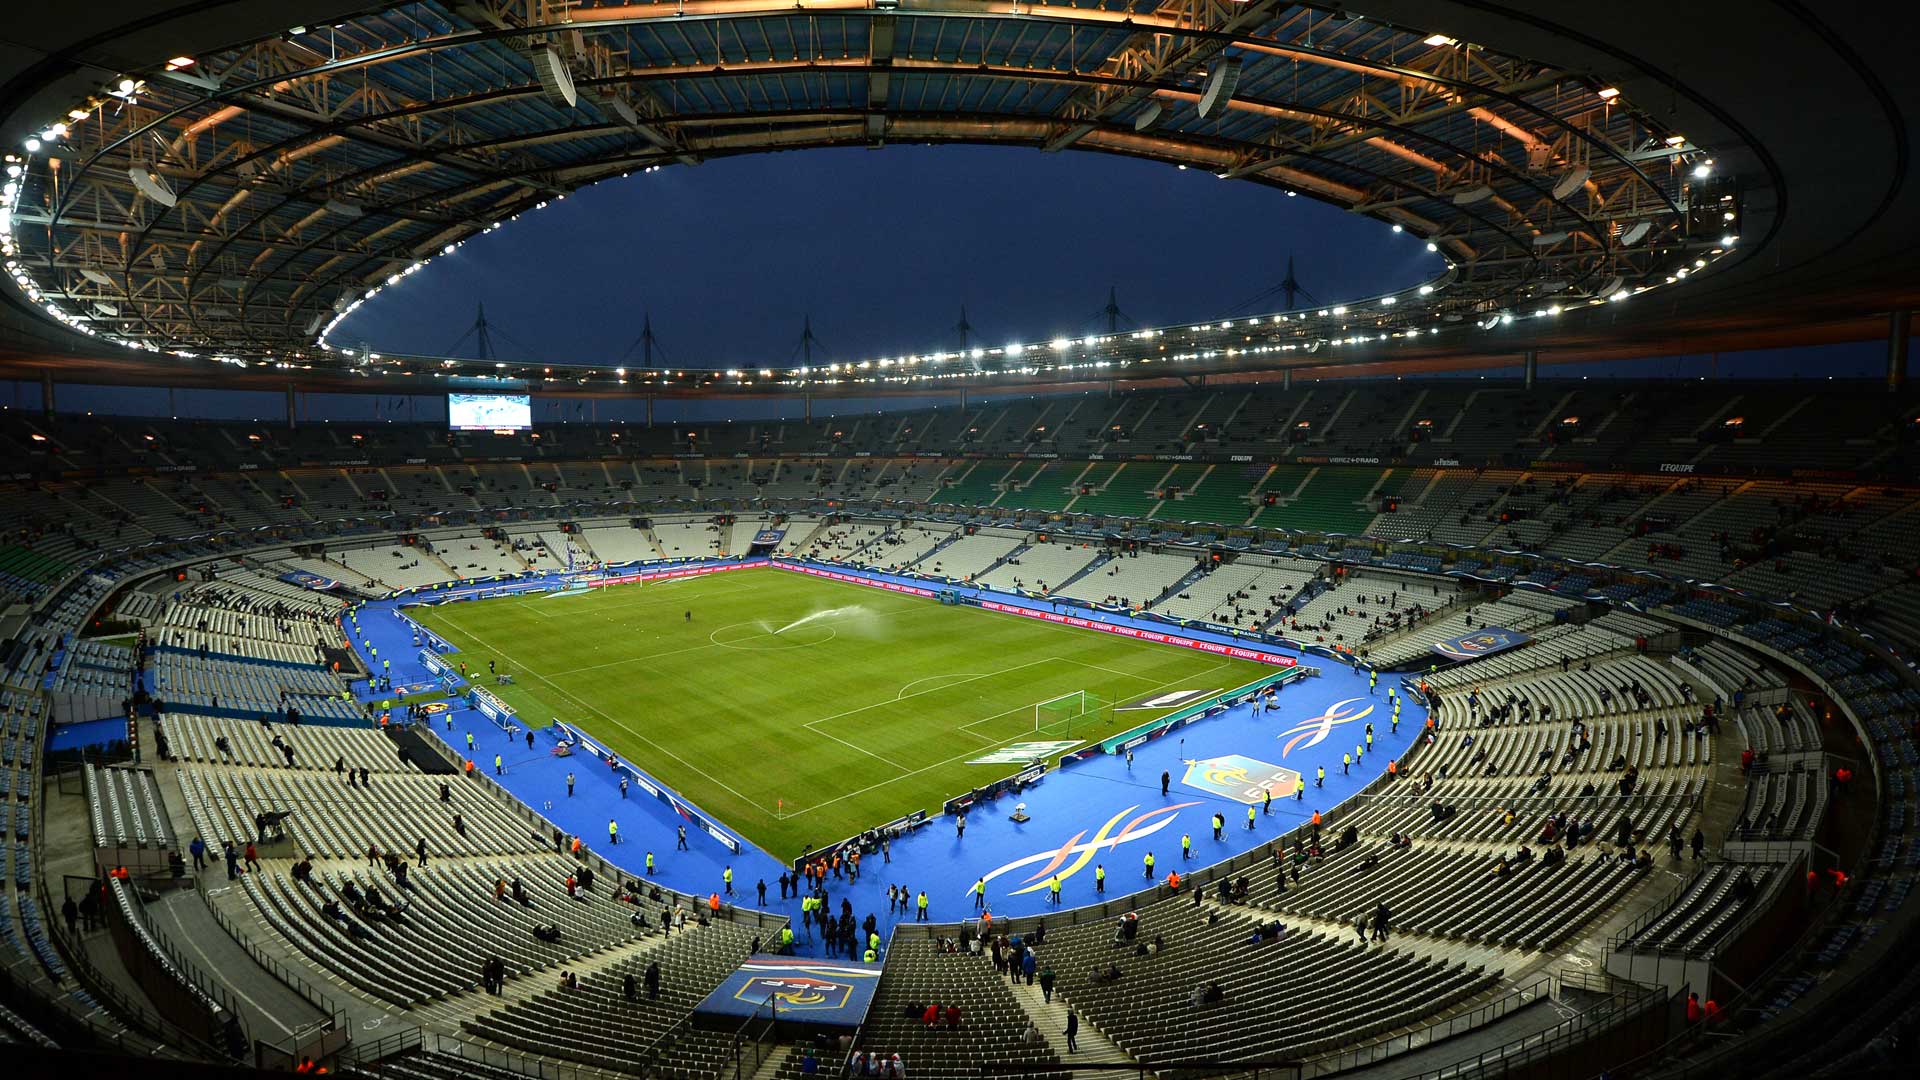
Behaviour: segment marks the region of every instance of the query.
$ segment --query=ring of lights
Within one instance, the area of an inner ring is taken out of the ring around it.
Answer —
[[[0,253],[12,284],[48,317],[82,335],[185,360],[366,375],[497,377],[539,385],[758,390],[1097,378],[1280,367],[1305,355],[1441,334],[1459,338],[1676,283],[1733,253],[1738,207],[1729,203],[1726,234],[1698,235],[1712,158],[1586,74],[1551,69],[1443,35],[1314,11],[1303,27],[1286,4],[1181,0],[1090,8],[996,0],[937,0],[881,6],[866,0],[689,0],[621,5],[588,0],[525,14],[454,15],[396,36],[383,11],[117,75],[9,153],[0,202]],[[1408,232],[1448,259],[1447,273],[1416,288],[1330,307],[1213,323],[932,354],[683,373],[544,363],[538,368],[347,349],[328,339],[347,315],[464,243],[591,183],[712,158],[782,149],[880,144],[890,139],[1067,147],[1143,157],[1328,201]],[[1242,75],[1206,118],[1197,115],[1211,66],[1226,60]],[[1074,43],[1065,59],[1009,53],[1011,40]],[[769,110],[748,100],[772,85],[794,85],[792,108]],[[1367,86],[1392,87],[1398,109],[1352,104]],[[990,106],[971,97],[1013,89],[1023,104]],[[484,62],[507,78],[461,76],[461,64]],[[710,52],[671,46],[692,33],[711,37]],[[960,87],[934,101],[927,86]]]

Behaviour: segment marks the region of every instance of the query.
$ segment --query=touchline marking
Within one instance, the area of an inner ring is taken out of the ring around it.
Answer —
[[[618,660],[554,672],[553,676],[558,677],[662,658],[683,653],[727,646],[723,643],[710,641],[706,644],[661,652],[629,656]],[[877,617],[886,618],[902,614],[930,611],[938,612],[940,608],[925,609],[918,604],[877,613]],[[734,623],[717,629],[725,629],[742,623]],[[476,635],[474,641],[481,641]],[[482,643],[486,648],[493,648]]]
[[[693,773],[702,777],[738,798],[747,805],[758,809],[758,804],[752,799],[689,762],[670,749],[655,742],[624,722],[581,700],[553,682],[547,677],[536,672],[528,671],[529,676],[547,685],[561,697],[587,712],[592,713],[627,732],[644,743],[684,766]],[[495,649],[492,645],[476,635],[468,634],[487,649]]]

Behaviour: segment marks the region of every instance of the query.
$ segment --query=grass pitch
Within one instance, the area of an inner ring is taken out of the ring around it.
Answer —
[[[1067,735],[1035,733],[1035,703],[1082,689],[1116,705],[1159,690],[1232,688],[1272,671],[1264,665],[790,573],[748,569],[694,578],[602,589],[584,595],[501,598],[410,609],[410,614],[459,648],[471,669],[493,659],[517,684],[492,688],[536,726],[553,716],[578,724],[781,860],[921,808],[936,812],[944,799],[1013,772],[1016,765],[967,763],[998,747],[1021,741],[1101,738],[1157,715],[1135,710],[1074,726]]]

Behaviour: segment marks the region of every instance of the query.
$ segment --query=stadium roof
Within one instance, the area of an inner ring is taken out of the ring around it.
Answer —
[[[1354,9],[1222,0],[695,0],[626,4],[589,0],[385,3],[284,0],[189,4],[132,1],[12,13],[0,62],[0,141],[6,156],[5,325],[20,371],[55,355],[73,372],[155,372],[179,381],[357,376],[415,384],[445,375],[489,375],[591,389],[675,388],[675,376],[372,355],[328,340],[328,332],[359,303],[457,245],[592,182],[736,154],[830,146],[971,142],[1108,152],[1165,161],[1340,205],[1429,239],[1451,269],[1420,289],[1260,320],[934,356],[833,358],[829,366],[679,375],[684,389],[889,389],[1261,371],[1304,366],[1445,364],[1530,348],[1585,350],[1695,336],[1811,340],[1870,333],[1865,315],[1916,302],[1916,200],[1899,198],[1910,170],[1914,68],[1901,53],[1920,21],[1907,6],[1735,4],[1387,2]]]

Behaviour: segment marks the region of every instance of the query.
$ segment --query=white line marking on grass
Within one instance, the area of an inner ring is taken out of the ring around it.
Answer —
[[[633,655],[609,662],[552,672],[553,676],[562,676],[662,658],[682,653],[727,646],[722,643],[710,641],[706,644],[660,652]],[[912,607],[880,612],[877,617],[884,618],[902,614],[944,611],[938,606],[924,609],[917,604]],[[749,623],[733,623],[718,629],[726,629],[730,626],[745,625]],[[749,650],[754,651],[777,651],[773,650]]]
[[[906,767],[883,756],[866,749],[856,744],[840,738],[815,727],[813,721],[802,725],[804,729],[823,736],[892,767],[901,770],[903,774],[908,772]]]
[[[907,696],[907,690],[912,687],[924,682],[930,682],[935,680],[952,678],[957,679],[969,679],[983,677],[981,673],[950,673],[930,676],[914,680],[904,685],[896,695],[895,702]]]
[[[740,792],[701,769],[667,748],[648,738],[638,730],[574,696],[547,677],[536,672],[528,671],[529,676],[547,685],[559,696],[585,711],[592,713],[627,732],[642,742],[689,769],[693,773],[706,779],[717,787],[730,793],[755,810],[764,812],[756,800]],[[486,648],[497,651],[490,643],[469,632],[468,636]]]
[[[1086,661],[1063,657],[1061,659],[1078,665],[1103,671],[1126,678],[1146,680],[1152,677],[1135,672],[1129,672]]]
[[[929,765],[842,795],[819,804],[783,814],[785,818],[797,817],[900,781],[953,763],[980,752],[980,748],[974,748]],[[965,729],[969,727],[1031,708],[1031,704],[982,718],[956,729],[978,738],[987,739],[990,745],[998,745],[1020,741],[1024,736],[1001,740],[993,740]],[[1152,693],[1194,677],[1189,674],[1153,687],[1146,693]],[[1210,672],[1230,662],[1224,659],[1205,671]],[[1041,663],[1060,658],[1049,657],[1033,663]],[[1020,667],[1033,666],[1029,664]]]
[[[988,673],[973,676],[942,686],[898,697],[890,701],[880,701],[808,721],[805,726],[826,722],[895,703],[902,700],[948,689],[981,678],[988,678],[1013,672],[1041,664],[1052,662],[1059,658],[1045,657],[1037,660]]]

